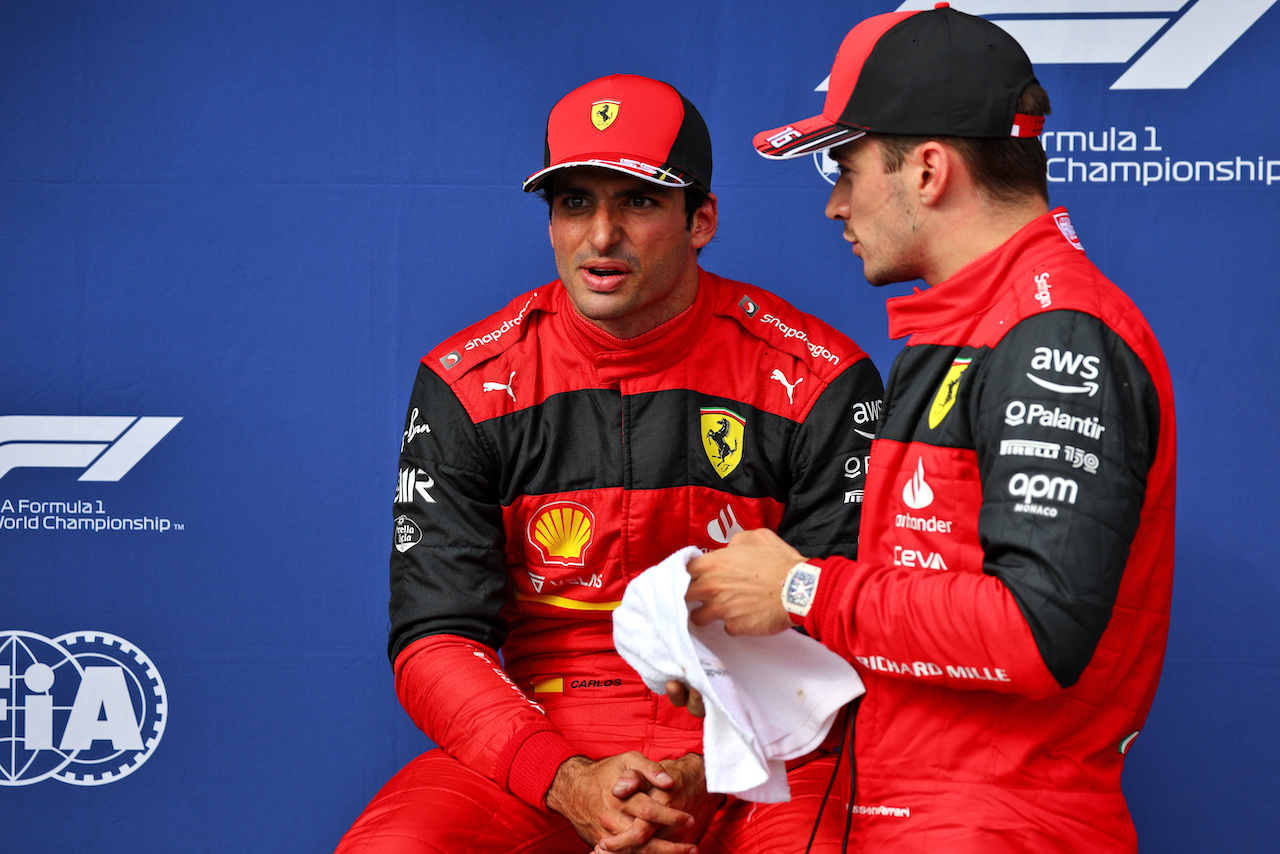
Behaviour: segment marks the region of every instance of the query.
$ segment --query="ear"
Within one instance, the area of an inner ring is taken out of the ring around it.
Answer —
[[[700,249],[709,243],[714,236],[718,226],[718,218],[717,197],[713,194],[708,194],[706,201],[694,214],[691,229],[691,244],[694,249]]]
[[[929,206],[937,205],[958,178],[957,172],[962,166],[959,160],[959,154],[952,148],[936,140],[928,140],[917,147],[911,154],[912,178],[921,204]]]

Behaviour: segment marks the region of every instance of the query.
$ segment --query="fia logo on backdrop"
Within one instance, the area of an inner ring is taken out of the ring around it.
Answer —
[[[29,631],[0,631],[0,786],[25,786],[52,778],[78,786],[103,786],[133,773],[153,754],[163,735],[167,716],[167,700],[164,682],[151,660],[128,640],[102,632],[72,632],[52,639]]]

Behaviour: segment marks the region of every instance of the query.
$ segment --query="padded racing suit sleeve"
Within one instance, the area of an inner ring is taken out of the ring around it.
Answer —
[[[819,397],[796,433],[790,457],[794,478],[778,533],[784,540],[804,554],[856,556],[867,463],[882,404],[883,386],[879,372],[869,358],[861,358],[833,379]]]
[[[871,651],[906,662],[992,662],[1004,678],[983,682],[945,677],[949,687],[1012,691],[1040,698],[1076,684],[1109,621],[1145,495],[1146,477],[1155,456],[1161,414],[1154,385],[1138,354],[1097,318],[1075,311],[1052,311],[1021,321],[989,352],[976,373],[968,405],[983,496],[978,527],[984,558],[983,573],[923,571],[832,558],[825,560],[816,599],[804,626],[810,633],[849,659]],[[1005,440],[1056,446],[1060,451],[1052,459],[1002,454]]]
[[[443,380],[423,364],[419,370],[408,408],[395,506],[395,536],[390,565],[390,627],[388,651],[395,667],[397,697],[416,724],[445,751],[539,809],[560,764],[576,752],[548,721],[543,710],[506,678],[495,652],[505,640],[506,627],[500,615],[505,593],[504,533],[492,457],[462,404]]]

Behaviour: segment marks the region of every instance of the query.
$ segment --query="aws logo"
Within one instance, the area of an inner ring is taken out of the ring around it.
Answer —
[[[558,501],[547,504],[531,517],[527,525],[526,538],[539,552],[544,563],[565,566],[585,566],[587,550],[592,543],[594,535],[594,514],[586,507],[573,501]]]

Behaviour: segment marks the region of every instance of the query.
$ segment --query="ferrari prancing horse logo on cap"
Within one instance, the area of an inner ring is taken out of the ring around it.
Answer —
[[[611,100],[593,102],[591,109],[591,117],[593,125],[600,131],[604,131],[614,123],[620,111],[620,103]]]

